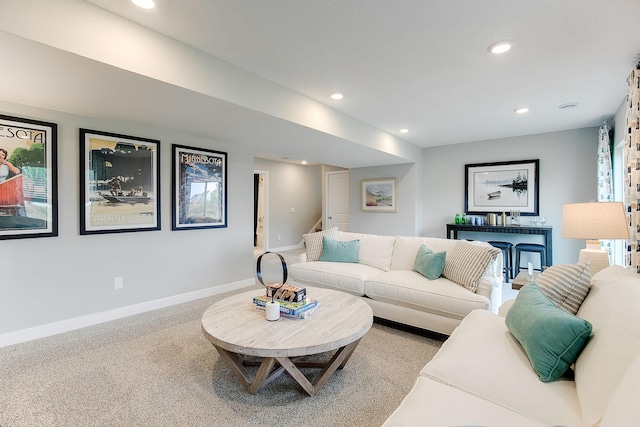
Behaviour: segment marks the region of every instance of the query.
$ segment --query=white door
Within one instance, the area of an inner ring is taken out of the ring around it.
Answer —
[[[348,231],[349,227],[349,171],[341,171],[339,172],[327,172],[327,202],[326,213],[327,217],[325,229],[337,226],[341,231]]]

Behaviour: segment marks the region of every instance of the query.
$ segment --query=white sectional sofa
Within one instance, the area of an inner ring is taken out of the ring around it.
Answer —
[[[505,318],[485,310],[477,310],[468,315],[443,345],[438,353],[420,372],[413,388],[401,404],[385,423],[384,427],[417,426],[506,426],[632,427],[640,425],[640,310],[640,280],[636,274],[617,266],[611,266],[601,271],[592,278],[589,293],[571,321],[587,322],[591,325],[590,338],[570,369],[559,380],[542,382],[529,359],[529,354],[509,330],[509,311]],[[531,295],[536,285],[525,285],[510,310],[512,320],[519,298],[526,302],[524,290]],[[553,328],[546,327],[541,337],[545,340],[553,340]],[[519,306],[518,310],[537,310],[539,305]],[[543,324],[531,319],[530,328],[534,331]]]
[[[502,253],[485,242],[473,242],[436,238],[400,236],[386,236],[338,231],[332,229],[305,235],[306,253],[301,256],[301,261],[288,267],[289,277],[298,284],[336,289],[361,297],[372,306],[374,316],[449,335],[471,311],[478,309],[496,312],[501,302],[502,286]],[[446,252],[446,261],[443,276],[432,281],[412,270],[418,251],[423,244],[433,252]],[[358,240],[358,250],[357,263],[320,261],[322,236],[345,243]],[[451,280],[447,276],[467,285],[466,267],[474,264],[478,267],[479,259],[491,258],[479,274],[471,272],[471,276],[477,275],[477,289],[468,285],[471,290]],[[461,242],[469,252],[462,252],[463,246],[456,248]]]

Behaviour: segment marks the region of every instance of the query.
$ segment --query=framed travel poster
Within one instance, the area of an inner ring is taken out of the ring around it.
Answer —
[[[211,150],[183,146],[173,144],[173,151],[172,167],[173,175],[173,198],[172,209],[173,217],[172,230],[179,230],[227,227],[227,153]]]
[[[58,235],[57,214],[58,210],[57,189],[57,124],[3,115],[0,115],[0,239],[11,239],[37,237],[49,237]]]
[[[520,215],[538,215],[539,193],[539,159],[534,160],[512,161],[476,164],[465,164],[465,213],[474,215],[490,213],[509,212],[515,210],[520,211]]]
[[[361,210],[367,212],[397,212],[397,193],[396,195],[397,182],[395,178],[387,179],[369,179],[361,181]]]
[[[80,129],[80,235],[159,230],[161,226],[160,217],[160,189],[159,170],[160,160],[159,141],[155,140],[85,129]]]

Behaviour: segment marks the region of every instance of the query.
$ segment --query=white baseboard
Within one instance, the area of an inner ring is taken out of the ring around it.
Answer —
[[[304,241],[302,241],[302,242],[296,245],[281,247],[271,248],[267,250],[270,252],[279,252],[297,249],[300,249],[304,247]]]
[[[246,279],[241,281],[231,283],[191,292],[132,305],[80,317],[47,324],[25,329],[0,335],[0,348],[11,345],[46,337],[118,319],[191,301],[215,295],[248,287],[255,284],[255,279]]]

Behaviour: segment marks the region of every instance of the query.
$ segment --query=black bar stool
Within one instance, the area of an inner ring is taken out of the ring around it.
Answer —
[[[524,243],[520,243],[515,246],[516,259],[514,277],[518,274],[521,268],[520,263],[520,258],[521,252],[539,253],[540,257],[540,269],[534,269],[538,271],[542,271],[546,265],[546,249],[544,245],[538,244]]]
[[[497,241],[489,241],[488,243],[497,248],[502,250],[503,255],[503,259],[504,267],[503,271],[505,275],[505,282],[509,282],[509,279],[513,278],[512,275],[512,252],[513,244],[509,242]]]

